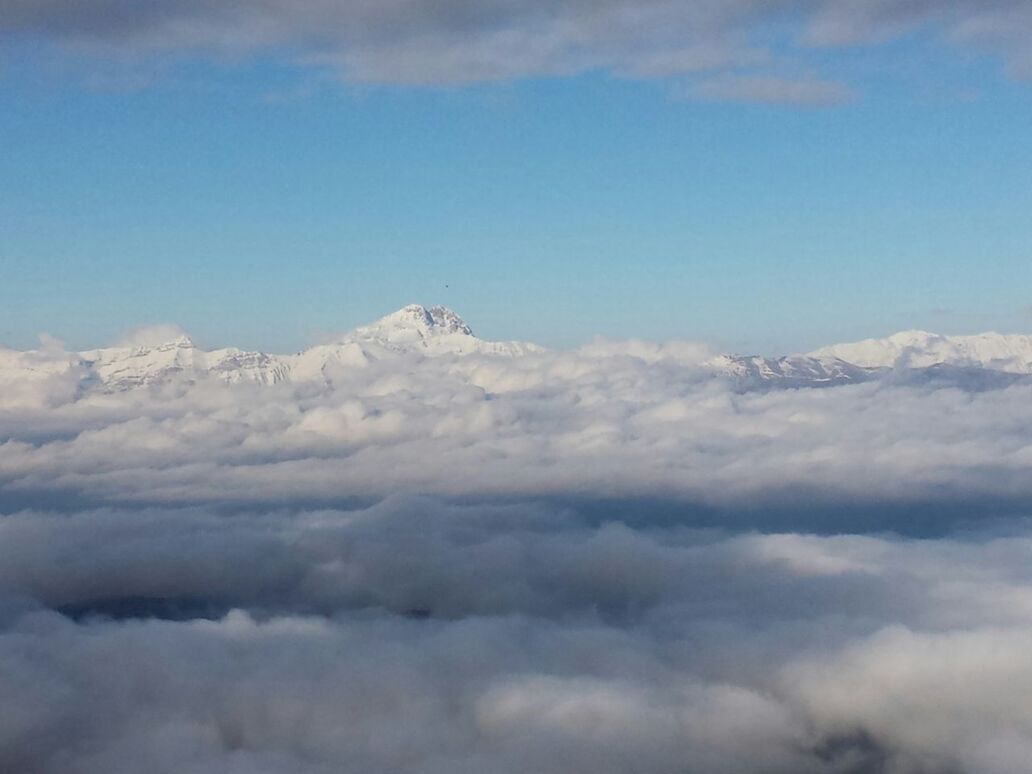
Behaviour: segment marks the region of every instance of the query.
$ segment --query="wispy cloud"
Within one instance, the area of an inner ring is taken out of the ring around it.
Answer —
[[[704,88],[737,98],[807,104],[842,101],[843,94],[818,77],[809,83],[780,82],[776,72],[759,72],[752,81],[733,78],[736,70],[774,59],[772,51],[761,42],[775,25],[782,30],[789,12],[795,28],[787,49],[779,50],[777,58],[805,62],[811,47],[874,45],[919,29],[955,45],[973,47],[1002,57],[1015,77],[1027,77],[1032,56],[1032,15],[1023,0],[889,2],[885,0],[810,0],[804,3],[713,0],[690,2],[607,0],[601,3],[572,0],[549,4],[467,0],[440,3],[403,1],[324,0],[206,3],[183,1],[161,3],[48,0],[41,2],[11,1],[0,6],[0,32],[33,36],[103,52],[146,54],[155,52],[222,57],[274,51],[293,62],[332,68],[350,82],[436,86],[573,74],[600,69],[634,77],[670,77],[706,72],[728,79]]]
[[[811,77],[789,78],[761,75],[723,75],[704,80],[697,84],[689,91],[688,95],[710,100],[778,104],[796,106],[826,106],[843,104],[855,100],[855,92],[843,84]]]

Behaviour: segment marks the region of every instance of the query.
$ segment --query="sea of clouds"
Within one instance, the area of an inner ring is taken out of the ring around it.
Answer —
[[[420,774],[772,772],[1027,772],[1032,744],[1032,380],[930,379],[898,371],[864,384],[802,389],[748,389],[699,368],[699,345],[601,341],[582,349],[517,358],[404,356],[329,372],[325,383],[258,385],[178,381],[122,392],[86,389],[72,368],[0,386],[0,771],[50,774],[153,772],[416,772]]]

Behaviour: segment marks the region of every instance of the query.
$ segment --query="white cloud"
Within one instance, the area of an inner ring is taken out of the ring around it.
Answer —
[[[400,771],[678,772],[688,768],[747,772],[940,771],[1013,772],[1032,742],[1028,612],[1032,588],[1032,532],[1020,522],[1005,536],[980,535],[922,540],[694,532],[678,526],[591,525],[576,513],[534,505],[456,507],[423,498],[395,499],[366,510],[309,512],[176,510],[21,513],[0,520],[0,762],[6,770],[129,772],[144,764],[159,771]]]
[[[115,347],[143,347],[159,345],[183,337],[188,337],[187,332],[179,326],[171,324],[161,324],[157,325],[137,327],[124,332],[115,343]]]
[[[327,382],[265,384],[176,381],[119,392],[80,389],[75,357],[59,350],[12,354],[23,380],[0,392],[0,739],[0,770],[86,774],[136,771],[257,772],[642,772],[1005,772],[1019,770],[1031,745],[1032,529],[1026,504],[1032,491],[1032,383],[1018,376],[1006,386],[946,380],[915,382],[904,373],[847,387],[745,391],[697,365],[711,354],[699,344],[598,341],[577,352],[544,352],[521,357],[395,357],[335,370]]]
[[[850,512],[828,507],[841,499],[915,506],[910,518],[921,519],[921,504],[968,504],[976,516],[1032,491],[1032,454],[1025,430],[1032,422],[1029,379],[1016,378],[996,390],[962,380],[922,381],[900,372],[880,381],[823,389],[775,389],[745,392],[696,365],[705,352],[699,345],[596,342],[577,353],[543,353],[512,359],[474,356],[388,359],[332,372],[333,382],[270,385],[170,382],[120,393],[79,390],[74,358],[66,354],[12,353],[10,357],[41,359],[32,379],[0,395],[0,492],[30,505],[37,495],[100,503],[297,503],[326,503],[379,498],[398,491],[452,496],[646,498],[741,510],[760,503],[782,510],[802,498],[808,515],[822,510],[827,529],[849,528]]]

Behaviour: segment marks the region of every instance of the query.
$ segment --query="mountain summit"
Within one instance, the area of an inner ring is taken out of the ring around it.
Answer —
[[[401,356],[484,355],[506,357],[516,357],[544,350],[532,343],[505,341],[488,341],[476,337],[469,326],[458,314],[444,306],[426,307],[413,303],[368,325],[359,327],[342,335],[336,342],[316,346],[285,359],[289,364],[291,378],[299,382],[328,378],[329,372],[338,367],[364,367],[371,362]]]
[[[831,345],[812,352],[810,356],[818,358],[834,357],[865,368],[888,368],[892,367],[919,368],[943,365],[948,366],[983,368],[999,371],[1022,374],[1032,373],[1032,336],[991,332],[964,336],[946,336],[919,330],[898,332],[883,339],[868,339],[851,343]]]
[[[345,336],[345,340],[370,340],[391,346],[396,345],[406,348],[411,346],[426,347],[431,340],[444,336],[461,336],[475,338],[471,329],[457,313],[443,306],[426,307],[414,304],[406,306],[368,325],[357,328]]]
[[[387,353],[412,353],[428,355],[461,354],[481,354],[507,356],[515,356],[541,351],[541,347],[529,343],[505,341],[487,341],[476,337],[468,324],[455,311],[443,306],[426,307],[413,303],[368,325],[359,327],[345,334],[334,346],[358,345],[373,360]]]

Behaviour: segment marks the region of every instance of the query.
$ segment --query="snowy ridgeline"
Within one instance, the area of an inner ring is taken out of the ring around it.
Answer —
[[[476,337],[461,317],[446,307],[409,305],[369,325],[355,329],[334,342],[315,346],[293,355],[278,355],[227,348],[205,351],[198,347],[184,334],[160,343],[142,343],[70,353],[56,347],[25,352],[0,348],[0,384],[30,390],[34,384],[43,390],[54,377],[77,379],[80,390],[118,391],[171,381],[213,379],[228,383],[328,382],[341,369],[360,369],[386,359],[477,355],[492,358],[549,357],[549,350],[531,343],[487,341]],[[825,347],[810,353],[776,358],[709,353],[702,347],[689,344],[654,345],[640,342],[595,342],[573,354],[584,358],[629,357],[687,367],[704,375],[729,378],[744,388],[771,386],[826,386],[900,376],[909,379],[944,379],[996,386],[1032,373],[1032,336],[990,333],[951,337],[909,330],[886,338]]]

